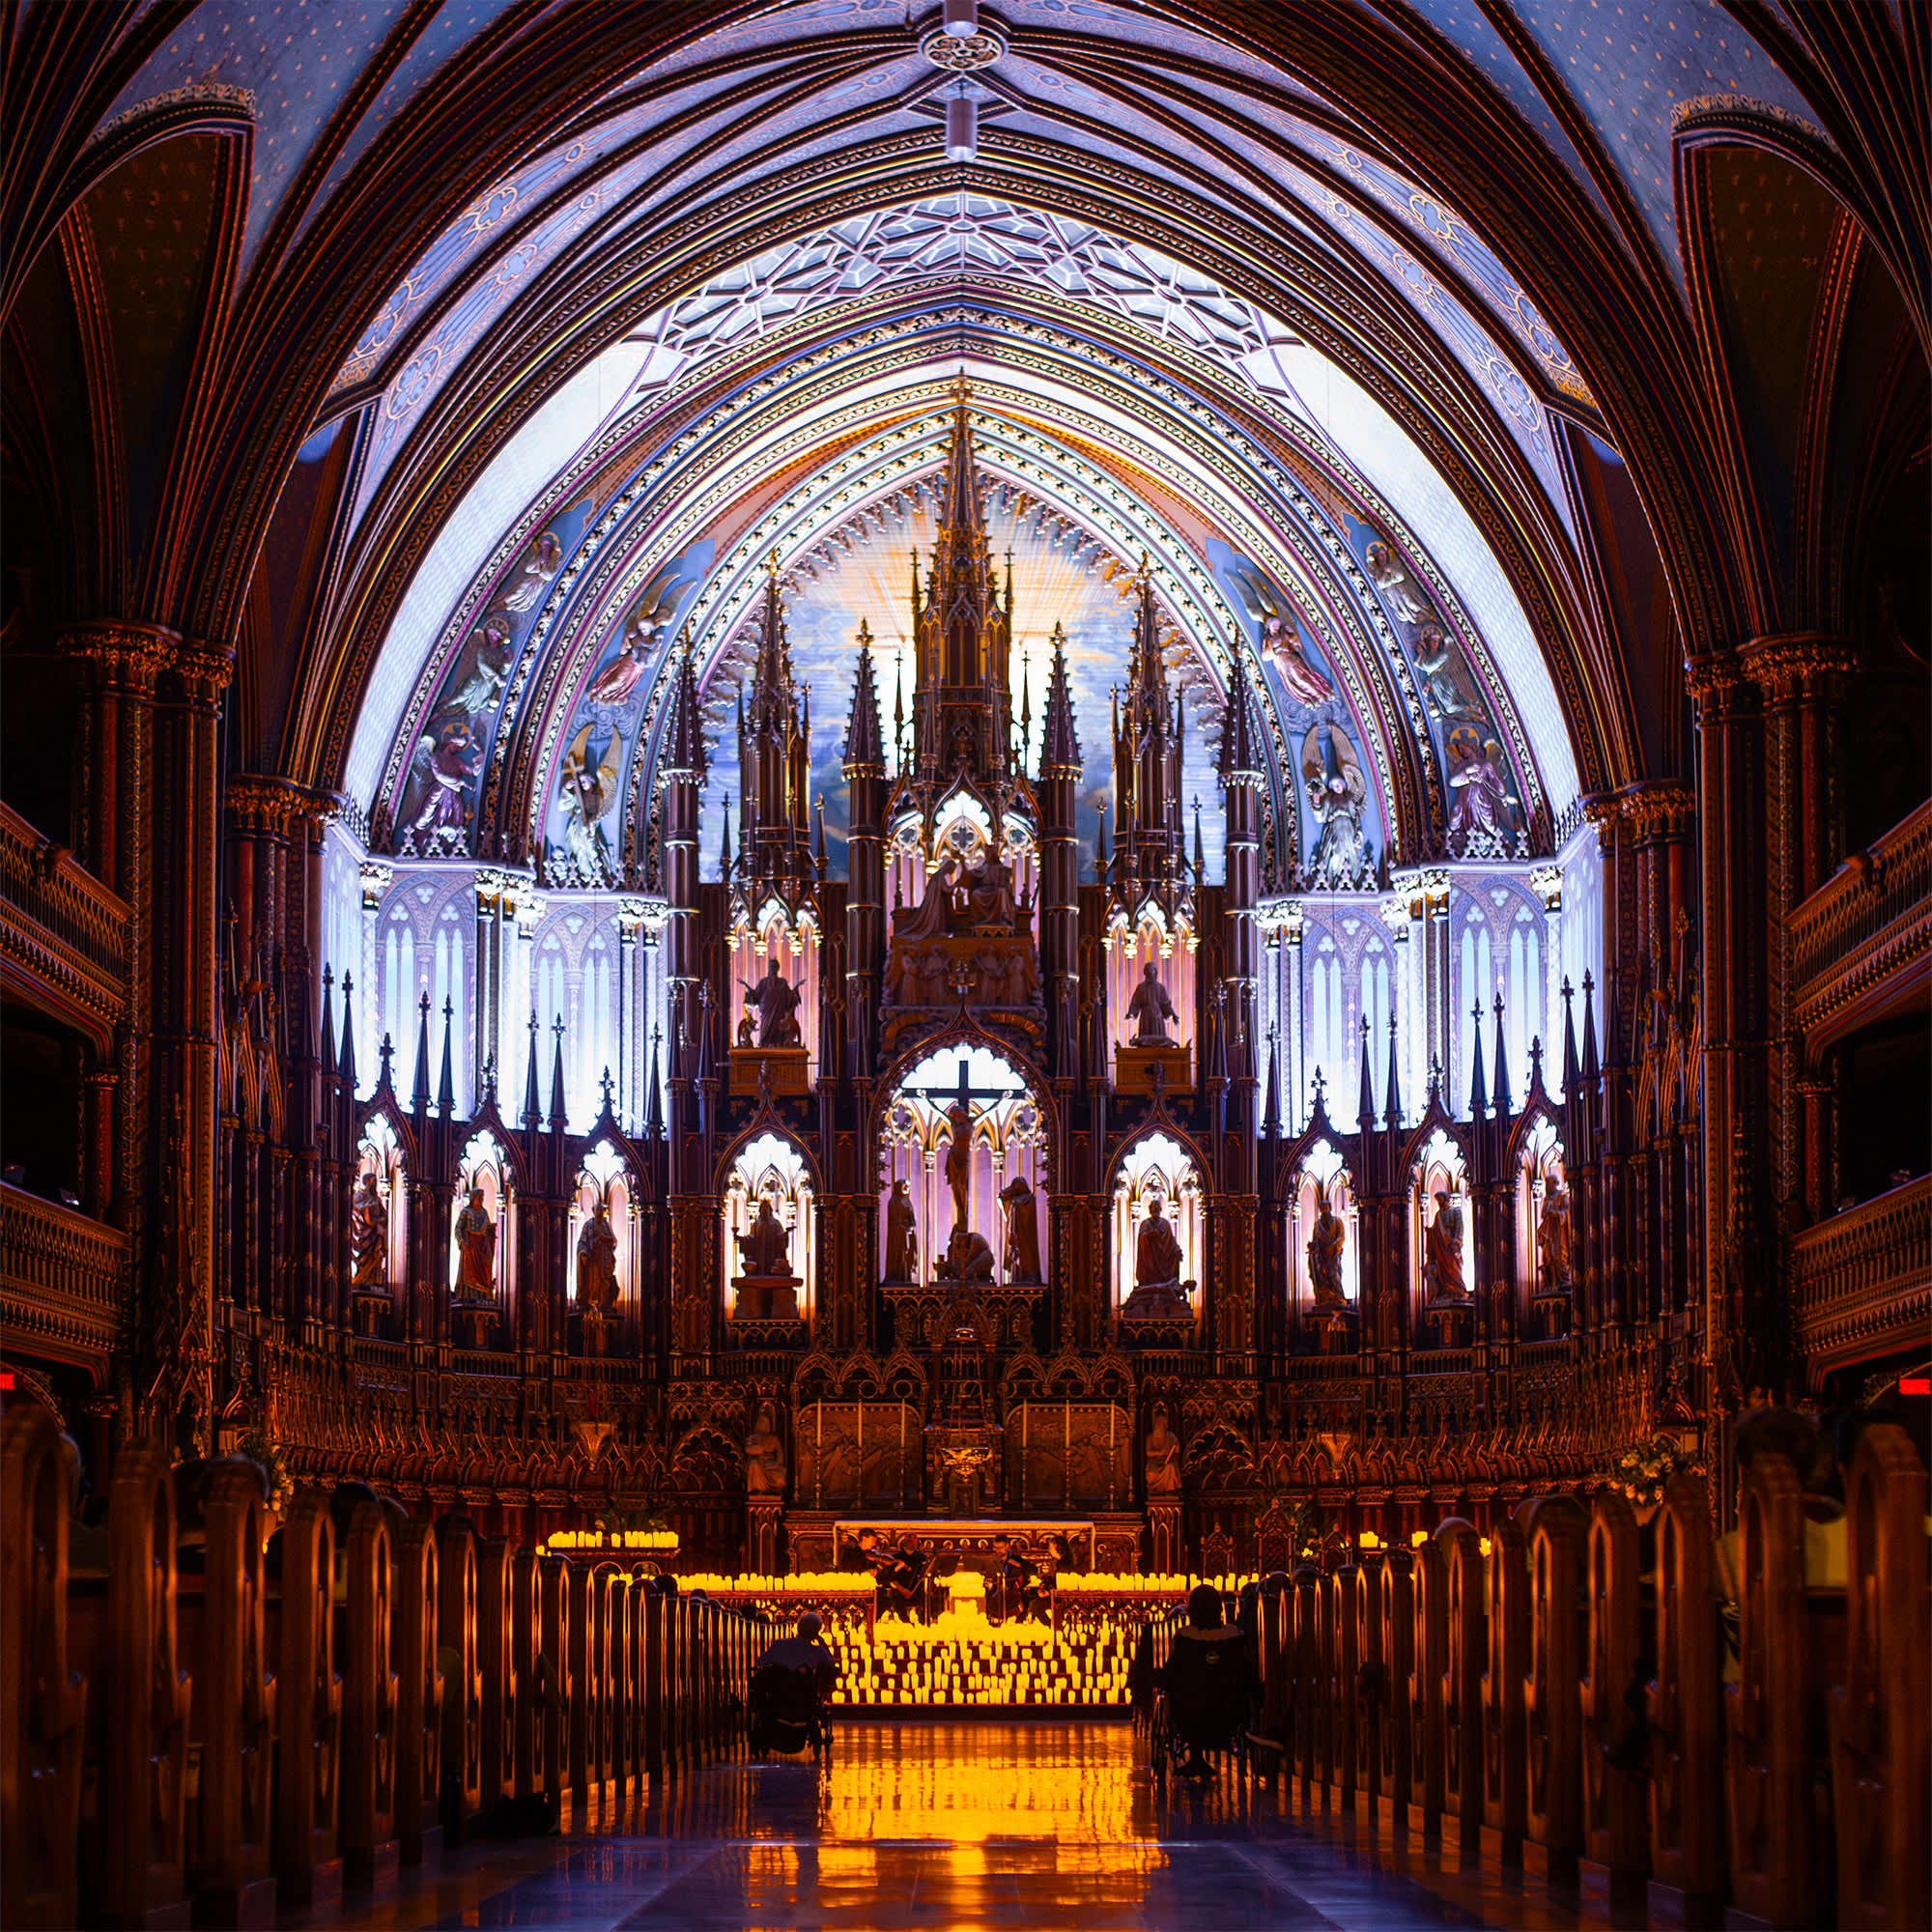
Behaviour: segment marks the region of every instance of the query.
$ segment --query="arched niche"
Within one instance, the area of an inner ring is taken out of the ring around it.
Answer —
[[[1411,1169],[1410,1197],[1411,1279],[1418,1308],[1463,1305],[1473,1298],[1477,1286],[1474,1230],[1466,1180],[1466,1164],[1460,1143],[1439,1124],[1419,1148]],[[1435,1226],[1445,1209],[1440,1197],[1445,1197],[1453,1220],[1460,1220],[1460,1238],[1441,1237],[1451,1254],[1461,1254],[1461,1298],[1448,1298],[1453,1282],[1438,1283],[1436,1270],[1431,1268]]]
[[[625,1328],[636,1320],[641,1223],[637,1202],[637,1182],[627,1160],[607,1138],[589,1149],[576,1177],[569,1210],[570,1303],[577,1320],[580,1346],[585,1353],[609,1352],[610,1327]],[[611,1238],[608,1243],[595,1232],[600,1208]],[[610,1275],[607,1293],[599,1293],[606,1267]]]
[[[1036,937],[1038,858],[1037,828],[1018,805],[1010,805],[1002,812],[996,832],[992,810],[972,788],[959,785],[933,810],[930,837],[921,812],[904,812],[894,821],[888,837],[886,887],[895,915],[916,913],[943,871],[963,881],[996,860],[1009,870],[1014,909],[1027,908],[1015,930]]]
[[[1553,1119],[1540,1111],[1519,1137],[1515,1194],[1517,1268],[1520,1305],[1531,1312],[1534,1339],[1548,1339],[1566,1333],[1575,1278],[1575,1225],[1564,1167],[1564,1148]]]
[[[759,1046],[756,1005],[747,1005],[748,991],[764,979],[774,962],[780,975],[797,989],[800,1001],[792,1016],[799,1027],[799,1041],[808,1051],[808,1078],[819,1072],[819,1000],[822,938],[812,907],[808,904],[793,913],[776,893],[758,903],[755,914],[739,905],[731,924],[729,981],[732,1004],[731,1036],[734,1045],[750,1048]]]
[[[1116,1164],[1113,1182],[1112,1266],[1114,1303],[1122,1319],[1194,1321],[1199,1306],[1194,1297],[1204,1271],[1207,1253],[1206,1182],[1193,1153],[1170,1134],[1157,1128],[1143,1134],[1123,1151]],[[1141,1276],[1166,1272],[1151,1265],[1166,1240],[1148,1233],[1157,1206],[1179,1253],[1173,1265],[1178,1291]]]
[[[992,1251],[995,1281],[1043,1280],[1049,1248],[1044,1198],[1050,1187],[1049,1114],[1023,1072],[999,1050],[979,1041],[960,1041],[940,1047],[921,1058],[896,1079],[885,1100],[880,1142],[881,1205],[879,1264],[882,1281],[929,1284],[948,1256],[954,1228],[983,1237]],[[913,1272],[895,1271],[893,1202],[900,1182],[912,1206],[918,1239]],[[1027,1193],[1031,1195],[1037,1270],[1025,1274],[1024,1234]]]
[[[510,1152],[489,1128],[475,1133],[459,1156],[456,1195],[449,1233],[448,1264],[454,1337],[460,1347],[508,1346],[508,1337],[496,1334],[497,1321],[514,1332],[517,1188]],[[477,1208],[487,1217],[495,1239],[486,1239],[467,1217]]]
[[[722,1292],[727,1320],[741,1328],[752,1322],[810,1321],[816,1298],[817,1260],[815,1188],[810,1166],[802,1150],[787,1137],[768,1129],[741,1145],[726,1166],[721,1199],[723,1223],[721,1248]],[[741,1236],[757,1240],[753,1231],[765,1203],[786,1236],[776,1256],[791,1285],[789,1297],[748,1270]]]
[[[1341,1286],[1346,1304],[1351,1311],[1359,1306],[1360,1260],[1359,1206],[1355,1196],[1353,1178],[1338,1147],[1325,1136],[1309,1148],[1294,1176],[1291,1204],[1290,1244],[1297,1307],[1305,1313],[1320,1305],[1316,1278],[1321,1260],[1318,1242],[1324,1202],[1343,1227],[1340,1259]]]
[[[357,1294],[388,1293],[408,1279],[408,1189],[404,1148],[389,1116],[380,1111],[368,1117],[357,1148],[355,1183],[352,1207],[352,1290]],[[374,1225],[380,1232],[381,1273],[371,1274],[366,1270],[360,1245],[364,1215],[362,1201],[365,1176],[372,1179],[381,1215]]]
[[[1140,1019],[1128,1009],[1151,963],[1174,1011],[1164,1025],[1168,1041],[1192,1053],[1195,1041],[1197,933],[1185,906],[1170,911],[1150,899],[1131,921],[1123,910],[1112,919],[1105,937],[1107,1007],[1116,1046],[1132,1046]]]

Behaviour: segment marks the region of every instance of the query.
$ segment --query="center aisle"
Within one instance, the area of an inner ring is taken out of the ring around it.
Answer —
[[[747,1927],[822,1927],[838,1932],[977,1926],[1172,1929],[1176,1932],[1320,1925],[1386,1932],[1425,1926],[1570,1927],[1610,1923],[1600,1897],[1567,1911],[1490,1871],[1392,1870],[1402,1857],[1318,1817],[1304,1821],[1264,1789],[1244,1789],[1231,1773],[1205,1791],[1179,1785],[1163,1797],[1133,1772],[1131,1728],[1117,1722],[838,1722],[831,1767],[728,1762],[671,1783],[628,1816],[606,1811],[568,1824],[573,1836],[469,1850],[383,1901],[281,1918],[283,1927],[569,1926],[575,1932],[734,1932]]]

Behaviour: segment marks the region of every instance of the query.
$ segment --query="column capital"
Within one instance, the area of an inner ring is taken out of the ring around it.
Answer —
[[[1735,708],[1744,692],[1747,681],[1735,651],[1722,650],[1689,657],[1686,662],[1687,687],[1699,716],[1724,714]]]
[[[60,634],[59,643],[69,653],[96,666],[99,673],[109,681],[151,691],[156,676],[172,663],[181,640],[176,633],[156,625],[110,620],[73,626]]]
[[[185,683],[190,700],[213,704],[232,680],[235,668],[234,649],[185,639],[176,639],[169,668]]]
[[[253,832],[284,834],[295,819],[328,810],[333,801],[290,779],[274,775],[240,773],[227,779],[222,799],[227,811],[243,829]]]
[[[1833,634],[1811,631],[1793,631],[1752,639],[1741,645],[1738,656],[1745,672],[1774,703],[1788,703],[1819,692],[1833,676],[1848,673],[1856,668],[1856,654],[1849,640]]]
[[[1633,784],[1617,794],[1616,803],[1621,816],[1632,825],[1637,837],[1643,839],[1683,834],[1694,819],[1696,811],[1695,793],[1690,785],[1676,780],[1656,780]]]

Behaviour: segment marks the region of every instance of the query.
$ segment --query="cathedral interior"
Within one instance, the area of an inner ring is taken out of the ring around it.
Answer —
[[[0,1398],[6,1405],[6,1923],[310,1923],[346,1882],[389,1899],[379,1921],[548,1922],[586,1833],[612,1850],[604,1924],[1003,1922],[985,1883],[868,1851],[872,1837],[1059,1843],[1062,1873],[1011,1877],[1046,1923],[1653,1923],[1924,1924],[1927,1409],[1932,1407],[1931,14],[1916,0],[22,0],[6,14],[0,428]],[[1179,1622],[1204,1577],[1254,1645],[1256,1705],[1212,1830],[1165,1811]],[[744,1734],[753,1652],[810,1612],[837,1661],[843,1752],[780,1792]],[[461,1862],[493,1796],[566,1818],[508,1895]],[[1359,1797],[1371,1840],[1460,1848],[1381,1890],[1321,1891]],[[781,1816],[785,1875],[717,1856]],[[1631,1756],[1619,1675],[1652,1685],[1653,1744]],[[1571,1918],[1523,1918],[1523,1845]]]

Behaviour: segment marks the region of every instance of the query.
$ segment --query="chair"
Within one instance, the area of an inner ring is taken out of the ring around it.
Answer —
[[[754,1672],[750,1681],[751,1722],[749,1743],[753,1753],[762,1756],[781,1754],[793,1755],[810,1748],[815,1760],[822,1763],[829,1749],[830,1736],[825,1706],[820,1691],[816,1668],[770,1665]]]

